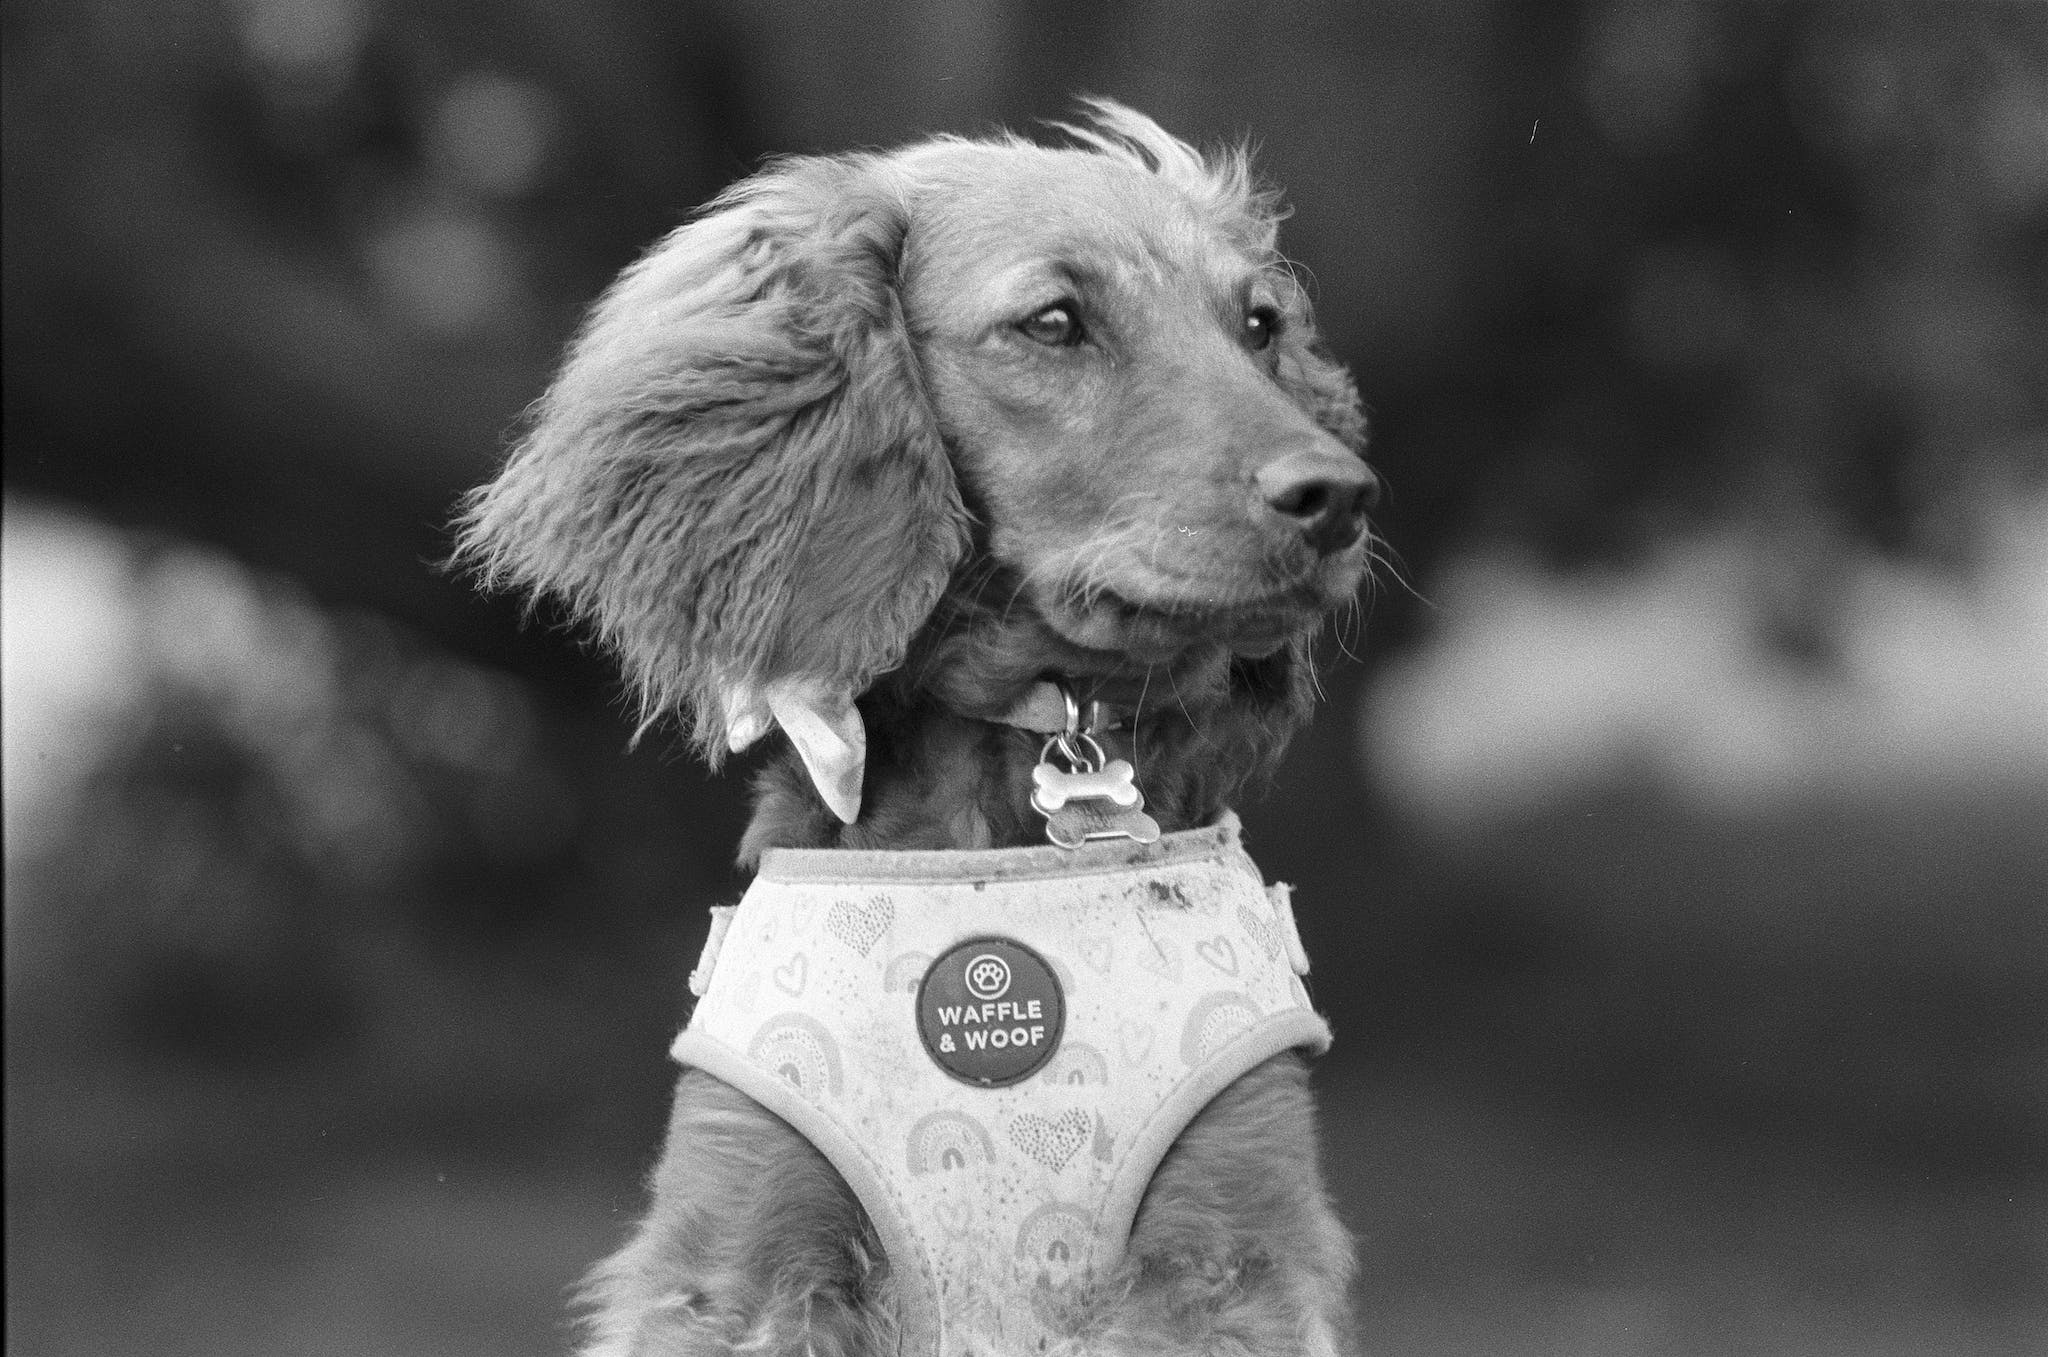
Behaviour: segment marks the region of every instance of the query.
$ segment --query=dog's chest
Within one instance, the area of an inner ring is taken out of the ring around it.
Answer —
[[[795,1126],[841,1171],[874,1220],[899,1280],[906,1326],[924,1337],[906,1351],[962,1353],[993,1342],[1004,1350],[1060,1335],[1090,1280],[1116,1264],[1150,1174],[1189,1118],[1243,1070],[1291,1046],[1321,1049],[1329,1038],[1300,978],[1306,970],[1284,888],[1268,888],[1239,846],[1234,823],[1173,836],[1148,849],[1031,849],[968,853],[773,853],[752,889],[723,919],[692,984],[702,997],[674,1055],[739,1087]]]

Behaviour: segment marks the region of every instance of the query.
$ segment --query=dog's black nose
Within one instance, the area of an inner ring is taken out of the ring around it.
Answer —
[[[1260,468],[1255,479],[1266,506],[1297,527],[1310,547],[1320,554],[1330,554],[1353,546],[1364,532],[1366,511],[1379,501],[1380,484],[1373,472],[1354,456],[1318,449],[1286,455]]]

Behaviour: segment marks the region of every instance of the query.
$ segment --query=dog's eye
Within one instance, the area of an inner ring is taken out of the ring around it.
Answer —
[[[1043,309],[1019,323],[1018,328],[1025,336],[1039,343],[1052,347],[1068,347],[1079,343],[1082,337],[1082,327],[1075,306],[1068,302],[1060,302]]]
[[[1246,348],[1253,352],[1260,352],[1270,347],[1280,329],[1281,318],[1276,308],[1268,306],[1255,306],[1245,314],[1241,338]]]

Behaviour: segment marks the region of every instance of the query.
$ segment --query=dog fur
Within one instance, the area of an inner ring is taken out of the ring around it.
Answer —
[[[1051,675],[1136,714],[1107,744],[1136,764],[1149,809],[1167,832],[1209,823],[1242,788],[1268,776],[1313,703],[1310,644],[1328,614],[1351,603],[1370,549],[1364,418],[1350,376],[1319,348],[1305,296],[1276,250],[1277,198],[1254,184],[1243,151],[1204,156],[1121,105],[1095,100],[1062,144],[941,138],[889,153],[782,160],[738,185],[629,268],[597,305],[499,475],[467,502],[460,551],[488,585],[556,597],[619,657],[648,725],[675,716],[710,763],[783,726],[758,783],[742,862],[773,846],[944,849],[1043,842],[1028,796],[1042,738],[997,720],[1035,680]],[[592,1279],[589,1354],[869,1354],[895,1351],[890,1271],[857,1201],[818,1152],[751,1100],[699,1072],[685,1071],[642,1228]],[[1351,1247],[1324,1194],[1304,1064],[1289,1054],[1254,1069],[1197,1116],[1159,1169],[1136,1220],[1124,1265],[1095,1289],[1072,1331],[1074,1353],[1328,1354],[1343,1350]]]

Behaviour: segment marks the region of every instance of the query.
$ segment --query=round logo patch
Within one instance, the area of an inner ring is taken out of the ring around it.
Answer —
[[[927,970],[918,989],[916,1010],[919,1032],[925,1049],[939,1067],[954,1078],[979,1087],[1001,1087],[1017,1083],[1038,1071],[1058,1049],[1064,1026],[1064,997],[1051,967],[1035,952],[1012,939],[990,936],[964,941],[940,956]]]

